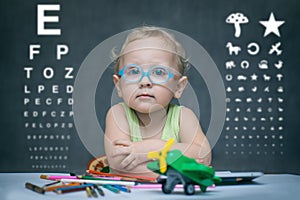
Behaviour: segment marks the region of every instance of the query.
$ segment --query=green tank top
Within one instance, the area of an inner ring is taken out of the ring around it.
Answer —
[[[176,142],[180,142],[179,133],[179,119],[180,111],[182,106],[174,105],[175,104],[170,104],[168,110],[166,122],[163,130],[161,139],[166,141],[170,139],[170,138],[174,138]],[[134,142],[142,141],[142,137],[141,133],[138,119],[134,110],[132,109],[124,103],[121,103],[125,111],[129,126],[130,129],[131,141]]]

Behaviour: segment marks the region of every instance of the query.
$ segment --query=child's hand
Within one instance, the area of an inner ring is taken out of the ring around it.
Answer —
[[[134,143],[130,142],[132,141],[122,139],[118,139],[113,142],[115,146],[115,149],[113,153],[113,157],[118,156],[126,156],[120,164],[120,167],[127,170],[131,170],[133,169],[139,164],[137,155],[134,151]]]
[[[197,157],[196,162],[203,164],[204,162],[204,160],[199,158],[198,159]]]

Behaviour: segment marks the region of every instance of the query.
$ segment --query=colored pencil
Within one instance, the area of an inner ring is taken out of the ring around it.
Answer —
[[[91,195],[96,198],[98,198],[98,196],[96,192],[94,187],[89,187],[91,191]]]
[[[59,181],[54,181],[56,182],[52,182],[48,184],[43,185],[42,189],[43,188],[44,188],[52,186],[57,184],[61,182]]]
[[[110,177],[105,176],[91,175],[85,176],[87,175],[78,175],[77,178],[82,179],[96,178],[106,180],[124,180],[123,178],[119,177],[114,177],[110,176]]]
[[[114,187],[121,191],[130,193],[131,192],[130,188],[121,186],[119,185],[112,185],[112,187]]]
[[[100,186],[94,185],[94,186],[98,192],[101,196],[105,196],[105,194],[103,190],[102,190]]]
[[[83,185],[73,186],[61,188],[58,188],[54,190],[52,190],[58,194],[71,193],[69,192],[81,191],[86,190],[87,187],[94,186],[91,184],[81,184]]]
[[[87,196],[88,197],[92,197],[91,189],[88,187],[85,188]]]
[[[122,181],[106,180],[95,180],[79,179],[62,179],[59,181],[67,183],[69,182],[84,183],[98,184],[105,185],[120,185],[131,186],[135,185],[135,182],[131,181]]]
[[[160,184],[140,184],[133,186],[130,188],[135,189],[153,189],[160,188],[163,186]]]
[[[109,190],[115,193],[120,193],[120,190],[116,188],[111,186],[112,185],[102,185],[103,188],[104,186],[104,188]]]
[[[67,184],[62,184],[55,186],[48,187],[44,187],[44,190],[47,191],[52,191],[59,188],[64,188],[72,186],[78,186],[82,184],[79,183],[71,183]]]
[[[31,183],[27,182],[26,181],[25,186],[26,188],[30,190],[34,191],[40,194],[44,194],[45,192],[46,191],[42,188]]]
[[[101,177],[87,176],[76,176],[80,179],[93,180],[105,180],[118,181],[123,180],[121,178],[113,177],[109,177],[105,178]]]
[[[60,175],[45,175],[44,174],[40,175],[41,180],[42,179],[53,180],[68,179],[77,179],[77,176]]]
[[[151,182],[157,182],[156,178],[149,177],[143,176],[138,176],[122,174],[117,174],[101,172],[92,170],[87,170],[86,172],[90,174],[94,174],[99,175],[115,177],[130,178],[133,180],[137,180]]]

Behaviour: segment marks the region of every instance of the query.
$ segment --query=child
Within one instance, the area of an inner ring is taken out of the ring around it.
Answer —
[[[188,82],[187,77],[183,75],[187,67],[187,62],[184,58],[184,51],[181,45],[175,39],[172,35],[161,29],[156,27],[141,27],[136,29],[128,35],[126,40],[123,45],[120,53],[116,58],[115,73],[112,77],[119,96],[125,101],[111,107],[107,114],[106,120],[105,141],[105,149],[110,167],[115,173],[121,173],[150,176],[157,176],[145,167],[150,160],[147,156],[148,152],[161,150],[168,139],[175,138],[175,143],[172,148],[181,150],[184,155],[197,159],[196,160],[209,166],[211,159],[211,155],[209,143],[203,133],[198,120],[194,113],[189,109],[183,106],[171,105],[170,102],[173,98],[180,98],[184,89]]]

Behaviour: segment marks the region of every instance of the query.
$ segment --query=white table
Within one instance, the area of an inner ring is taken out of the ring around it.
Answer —
[[[167,195],[162,193],[161,189],[132,189],[132,193],[127,193],[121,192],[120,194],[116,194],[109,191],[105,190],[105,197],[98,196],[98,198],[123,200],[128,199],[132,200],[135,199],[143,200],[150,199],[155,199],[159,200],[168,199],[172,200],[181,199],[205,199],[236,200],[234,199],[243,200],[270,200],[268,199],[277,200],[300,200],[300,175],[279,174],[277,175],[269,174],[271,175],[265,175],[259,178],[255,179],[255,182],[250,184],[242,185],[218,186],[214,188],[209,188],[206,193],[201,193],[199,188],[193,196],[186,196],[183,191],[183,189],[177,189],[170,194]],[[59,195],[53,192],[47,192],[44,194],[39,194],[25,188],[25,183],[28,182],[41,186],[50,182],[39,178],[41,173],[0,173],[0,200],[41,200],[39,199],[48,200],[58,200],[56,199],[65,200],[65,199],[76,200],[89,199],[84,191],[63,194]]]

